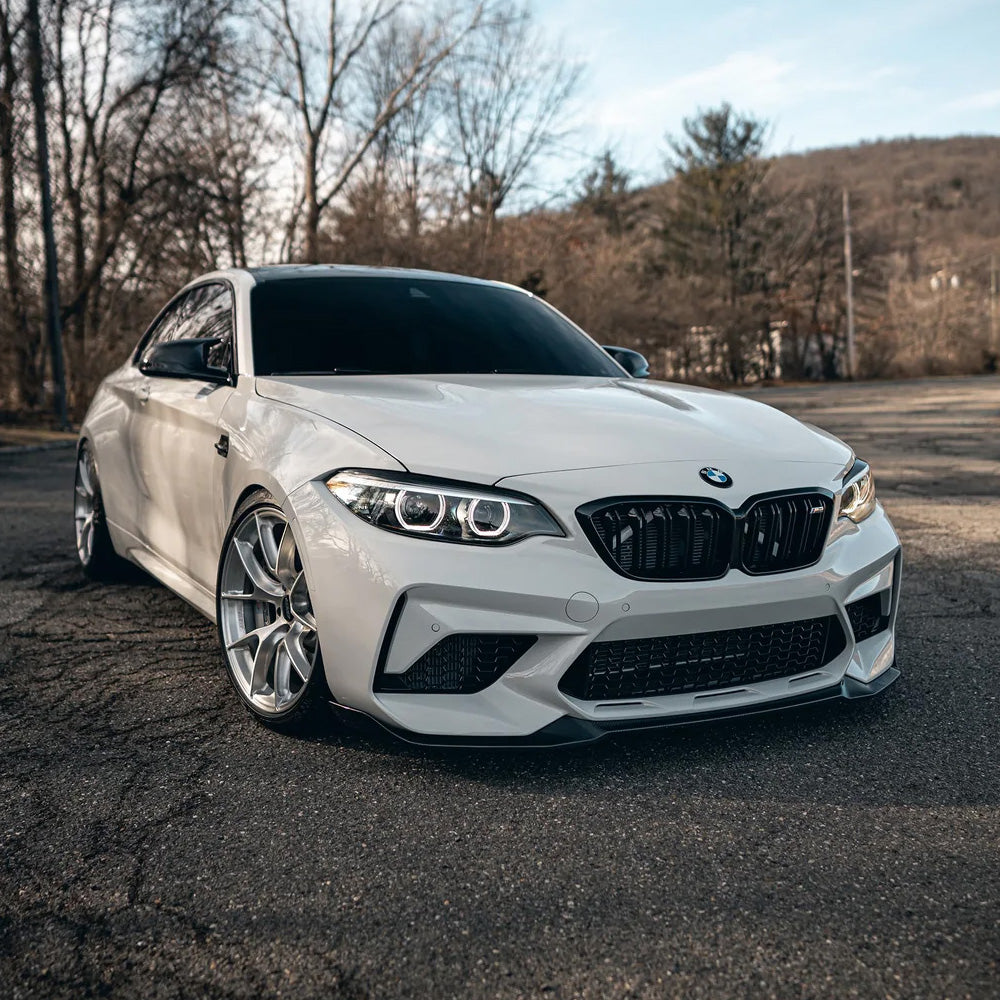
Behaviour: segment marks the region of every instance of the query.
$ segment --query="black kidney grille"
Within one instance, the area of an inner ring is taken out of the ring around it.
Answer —
[[[601,501],[578,508],[577,515],[591,541],[608,564],[627,577],[649,580],[683,580],[720,578],[733,566],[751,574],[776,573],[810,566],[820,558],[827,535],[833,507],[831,496],[816,492],[762,498],[752,502],[744,511],[733,511],[719,503],[692,499],[655,498]]]
[[[845,649],[845,634],[837,617],[831,616],[784,623],[710,632],[630,640],[599,641],[589,645],[563,676],[558,687],[566,694],[584,701],[602,701],[709,691],[806,673],[826,665]]]
[[[743,519],[740,558],[741,567],[752,573],[769,573],[785,571],[811,565],[820,557],[825,542],[832,509],[832,500],[823,493],[784,496],[759,500],[752,505]]]
[[[376,677],[375,690],[384,692],[441,693],[467,694],[479,692],[493,683],[521,657],[538,639],[532,635],[486,634],[465,634],[455,633],[444,638],[424,654],[403,673],[395,674],[381,673]]]
[[[889,627],[890,615],[882,613],[883,599],[882,593],[877,593],[847,605],[847,611],[856,643],[860,642],[884,631]]]
[[[732,514],[721,507],[696,501],[654,501],[619,502],[602,507],[589,515],[589,523],[596,539],[614,565],[630,576],[647,579],[690,579],[722,576],[728,568],[731,554],[734,525]]]

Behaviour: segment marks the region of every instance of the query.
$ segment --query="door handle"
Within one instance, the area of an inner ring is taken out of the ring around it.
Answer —
[[[225,434],[222,434],[218,442],[216,442],[214,446],[216,451],[220,456],[225,458],[228,454],[229,448],[229,436]]]
[[[136,391],[136,396],[139,403],[143,404],[147,402],[150,396],[150,387],[148,382],[143,382]]]

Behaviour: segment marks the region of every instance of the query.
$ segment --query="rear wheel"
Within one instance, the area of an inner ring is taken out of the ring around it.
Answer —
[[[270,496],[262,491],[249,498],[238,509],[222,550],[217,591],[218,628],[228,674],[245,707],[261,722],[276,729],[303,729],[323,715],[329,695],[323,672],[316,625],[303,566],[286,516]]]
[[[106,581],[120,579],[128,564],[115,552],[106,521],[96,462],[88,444],[84,442],[79,449],[74,488],[74,521],[77,552],[84,573],[92,579]]]

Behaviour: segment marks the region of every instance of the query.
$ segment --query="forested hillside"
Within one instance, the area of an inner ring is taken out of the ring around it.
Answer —
[[[660,373],[712,382],[735,382],[779,375],[785,378],[837,377],[845,375],[845,278],[843,266],[843,191],[849,192],[852,215],[859,375],[874,377],[994,369],[999,343],[990,326],[990,265],[1000,266],[1000,137],[963,137],[875,142],[767,159],[761,131],[759,147],[750,149],[742,171],[711,153],[693,168],[717,173],[722,186],[693,208],[682,162],[673,178],[650,188],[631,190],[626,172],[608,156],[589,177],[573,212],[508,222],[515,231],[507,277],[542,285],[549,297],[605,340],[628,341],[647,351]],[[733,219],[743,213],[743,248],[722,265],[722,277],[738,272],[739,291],[734,295],[705,280],[712,252],[694,261],[677,251],[684,242],[726,240],[727,219],[713,216],[712,199],[726,201]],[[723,131],[738,132],[738,116],[731,115]],[[738,325],[727,334],[724,326],[735,318]]]
[[[881,230],[896,251],[906,253],[943,250],[945,256],[1000,251],[996,242],[1000,237],[1000,136],[959,136],[945,139],[903,139],[875,142],[783,156],[775,159],[774,174],[780,181],[792,184],[815,183],[829,176],[849,188],[857,205],[859,221]]]

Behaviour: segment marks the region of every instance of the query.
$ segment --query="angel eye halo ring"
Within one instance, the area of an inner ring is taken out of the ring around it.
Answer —
[[[440,526],[447,512],[445,498],[440,494],[401,490],[396,495],[393,510],[400,525],[407,530],[421,532],[432,532]]]
[[[475,499],[469,505],[466,512],[466,520],[474,535],[483,538],[491,538],[500,537],[507,529],[511,520],[510,504],[502,500],[480,499]]]

